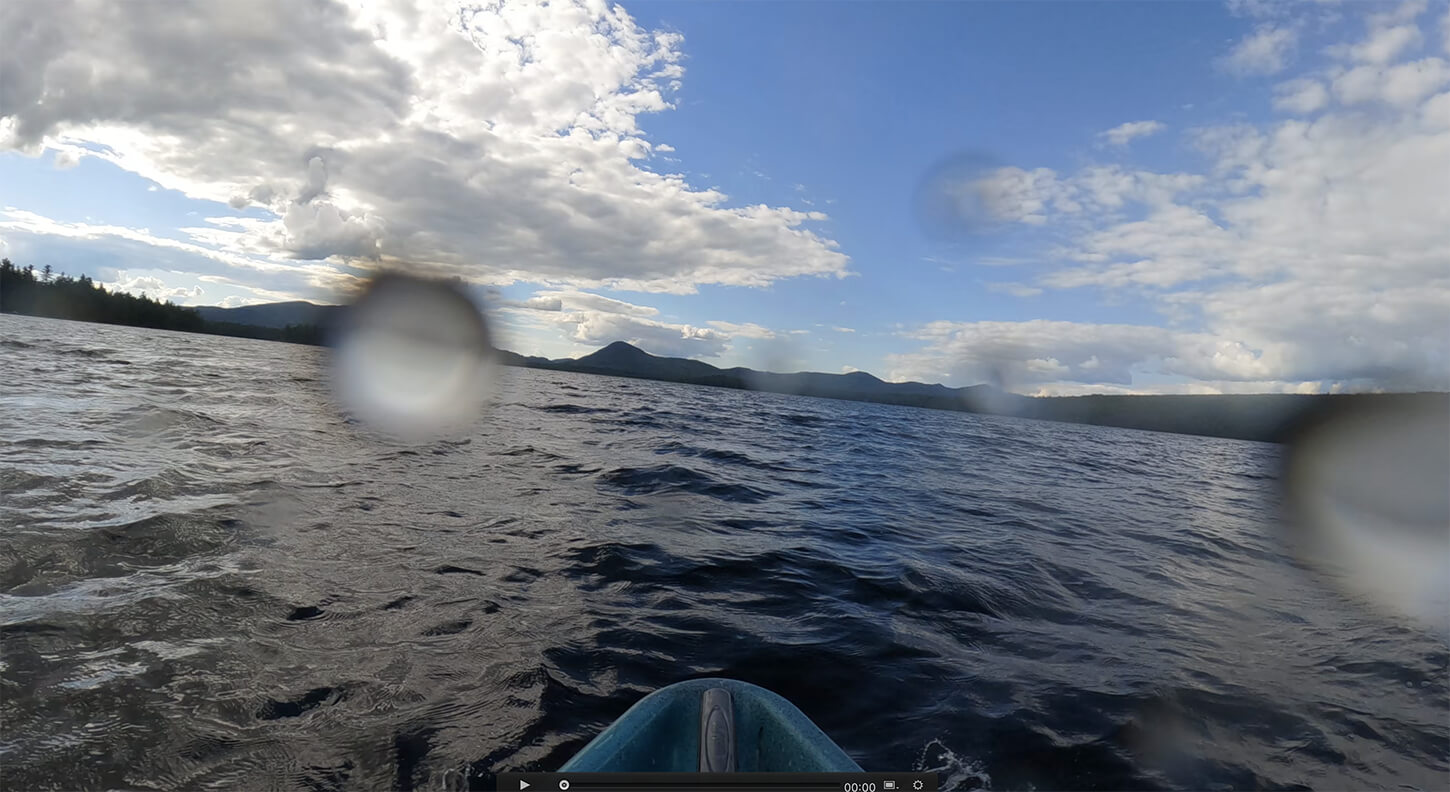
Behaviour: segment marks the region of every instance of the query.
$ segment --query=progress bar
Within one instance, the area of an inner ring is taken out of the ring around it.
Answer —
[[[627,792],[634,789],[643,792],[664,792],[668,790],[706,790],[710,792],[848,792],[938,792],[938,781],[936,773],[737,773],[501,773],[496,776],[498,792]]]

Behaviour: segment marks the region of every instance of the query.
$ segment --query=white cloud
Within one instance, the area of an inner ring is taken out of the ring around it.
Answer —
[[[162,279],[154,276],[136,276],[123,270],[116,273],[116,280],[101,284],[110,291],[130,293],[138,296],[143,295],[156,300],[181,303],[191,299],[199,298],[205,293],[201,285],[188,288],[168,286]]]
[[[1126,122],[1099,134],[1100,138],[1111,144],[1122,146],[1136,138],[1149,136],[1162,131],[1167,128],[1164,123],[1153,120],[1143,120],[1145,121]]]
[[[1337,98],[1345,104],[1350,105],[1377,101],[1402,109],[1411,107],[1450,83],[1450,63],[1441,58],[1426,58],[1418,61],[1390,66],[1359,66],[1340,74],[1334,79],[1333,86]]]
[[[723,321],[710,321],[706,323],[716,329],[721,331],[734,338],[765,339],[773,339],[778,336],[774,331],[754,323],[735,323]]]
[[[583,311],[595,311],[637,317],[654,317],[660,313],[656,308],[639,305],[601,295],[573,290],[543,290],[536,293],[534,297],[528,301],[529,307],[538,307],[541,303],[561,306],[547,310]]]
[[[558,297],[536,296],[516,304],[517,307],[541,311],[564,311],[562,299]]]
[[[1174,350],[1170,331],[1150,326],[1109,325],[1034,320],[1021,322],[931,322],[904,335],[927,343],[921,352],[888,356],[889,380],[898,381],[915,379],[926,380],[945,372],[953,384],[992,383],[1015,390],[1037,384],[1069,380],[1131,384],[1133,367],[1147,360],[1169,356]]]
[[[1322,383],[1292,383],[1277,381],[1215,381],[1198,380],[1189,382],[1157,382],[1147,387],[1114,385],[1105,383],[1087,384],[1070,382],[1048,383],[1025,389],[1023,394],[1034,396],[1128,395],[1201,395],[1291,393],[1308,394],[1326,392],[1341,392],[1343,388]]]
[[[521,301],[499,301],[499,311],[526,318],[534,327],[553,328],[569,341],[580,346],[579,351],[617,341],[626,341],[652,353],[661,355],[712,358],[726,351],[731,341],[738,338],[761,340],[776,339],[779,334],[758,324],[708,320],[703,326],[661,320],[658,309],[587,292],[562,289],[537,291],[531,298]]]
[[[1098,166],[1084,169],[1068,183],[1067,190],[1074,204],[1080,202],[1090,207],[1111,210],[1119,209],[1130,203],[1140,203],[1151,207],[1166,204],[1182,193],[1199,187],[1205,181],[1201,176],[1183,173],[1158,173],[1142,170],[1129,170],[1116,166]]]
[[[667,111],[682,74],[680,36],[641,28],[621,8],[600,2],[504,3],[446,11],[426,5],[263,2],[228,4],[182,2],[117,6],[97,0],[20,0],[0,4],[0,28],[9,34],[0,58],[7,89],[0,93],[0,147],[25,151],[88,144],[104,159],[188,196],[272,211],[247,234],[211,235],[205,242],[229,253],[270,258],[328,259],[329,263],[416,265],[485,282],[528,280],[685,293],[706,283],[757,286],[796,276],[843,276],[849,263],[833,242],[807,226],[825,215],[783,207],[730,205],[728,196],[636,165],[652,151],[636,123],[641,114]]]
[[[1423,369],[1405,367],[1404,357],[1372,363],[1350,351],[1339,353],[1318,346],[1322,359],[1304,359],[1304,349],[1291,341],[1268,340],[1258,347],[1238,336],[1143,325],[1120,325],[1035,320],[1019,322],[932,322],[904,334],[925,344],[918,352],[888,355],[889,379],[896,381],[941,377],[956,385],[990,383],[1019,393],[1053,395],[1088,392],[1316,392],[1332,389],[1365,390],[1391,385],[1405,388],[1446,387],[1447,380],[1424,375]],[[1136,379],[1186,378],[1185,385],[1171,387],[1134,385]],[[1375,351],[1394,351],[1389,344]]]
[[[1373,30],[1363,42],[1337,51],[1354,60],[1375,64],[1384,64],[1393,60],[1405,50],[1420,43],[1421,37],[1419,30],[1413,25],[1400,25]]]
[[[1030,171],[1014,167],[997,169],[958,188],[959,205],[964,216],[981,215],[994,222],[1020,222],[1035,225],[1046,222],[1046,213],[1051,203],[1060,202],[1058,210],[1070,205],[1066,189],[1060,184],[1054,171],[1043,167]]]
[[[623,340],[657,355],[703,358],[715,357],[725,351],[729,341],[729,336],[717,330],[684,324],[670,323],[598,311],[583,311],[563,315],[562,323],[571,326],[570,337],[574,342],[590,346],[602,346],[615,341]]]
[[[857,332],[854,328],[839,326],[833,326],[829,329],[839,333],[845,333],[849,334]]]
[[[1266,25],[1260,27],[1236,44],[1220,61],[1220,66],[1230,72],[1241,74],[1273,74],[1285,69],[1290,54],[1297,42],[1297,32],[1291,27]]]
[[[335,281],[347,278],[330,268],[314,263],[302,264],[256,258],[240,253],[222,250],[157,235],[144,228],[136,229],[123,226],[103,225],[84,222],[60,222],[36,213],[7,207],[0,211],[0,231],[34,236],[98,241],[119,240],[155,248],[183,253],[230,268],[254,270],[271,274],[308,274],[324,280],[329,276]]]
[[[1408,0],[1387,11],[1383,11],[1371,14],[1366,18],[1370,28],[1380,28],[1412,22],[1428,8],[1428,0]]]
[[[1325,108],[1329,102],[1329,93],[1323,83],[1315,79],[1300,78],[1282,83],[1277,86],[1274,107],[1277,109],[1300,114],[1310,114]]]
[[[1156,174],[1106,165],[1068,175],[1030,171],[1036,192],[1016,197],[1045,235],[1059,235],[1034,257],[1035,288],[1093,290],[1109,303],[1131,301],[1157,309],[1167,327],[1037,322],[943,322],[906,330],[922,348],[893,357],[895,379],[949,372],[957,385],[997,378],[1026,392],[1102,390],[1263,391],[1450,388],[1450,204],[1444,200],[1450,164],[1450,75],[1442,58],[1337,67],[1285,81],[1276,90],[1280,108],[1316,116],[1261,124],[1242,123],[1194,130],[1189,135],[1210,161],[1200,174]],[[1413,7],[1380,24],[1408,24]],[[1064,200],[1079,205],[1074,213],[1056,208]]]
[[[1046,167],[1028,171],[1016,167],[999,168],[967,186],[978,196],[985,211],[995,221],[1043,225],[1051,213],[1074,214],[1085,210],[1116,211],[1132,203],[1156,206],[1169,204],[1179,194],[1199,187],[1204,181],[1203,176],[1183,173],[1162,174],[1141,170],[1129,170],[1116,165],[1088,167],[1066,178]],[[1004,266],[1024,263],[1025,259],[1009,257],[980,257],[975,263],[991,266]]]

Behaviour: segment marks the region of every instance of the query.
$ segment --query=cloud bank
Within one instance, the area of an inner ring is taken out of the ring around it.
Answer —
[[[622,8],[594,0],[549,3],[493,2],[440,8],[427,3],[266,0],[238,4],[203,1],[123,4],[88,0],[17,0],[0,5],[0,148],[36,154],[49,147],[62,159],[96,156],[191,197],[265,210],[267,218],[218,216],[191,232],[197,245],[249,262],[328,261],[322,277],[339,286],[375,264],[420,267],[481,282],[534,281],[686,293],[705,283],[760,287],[786,277],[846,275],[849,259],[815,226],[825,215],[781,206],[731,206],[726,195],[647,168],[657,148],[639,128],[640,116],[669,110],[683,74],[679,35],[640,28]]]
[[[1078,291],[1151,306],[1163,318],[1163,327],[1066,322],[930,322],[905,329],[902,336],[922,344],[918,351],[890,356],[894,379],[947,377],[960,384],[996,379],[1025,392],[1069,393],[1124,389],[1233,391],[1450,388],[1450,201],[1450,64],[1442,54],[1424,56],[1411,46],[1450,24],[1450,15],[1426,20],[1423,6],[1412,3],[1368,18],[1363,39],[1331,48],[1329,64],[1279,83],[1273,105],[1283,116],[1268,123],[1209,126],[1184,131],[1183,141],[1200,152],[1204,166],[1198,172],[1162,173],[1120,165],[1092,165],[1073,173],[1011,167],[989,173],[971,188],[986,196],[998,219],[1052,231],[1064,242],[1039,247],[1035,282],[993,285],[1006,293]],[[1274,36],[1237,45],[1227,56],[1247,71],[1278,72],[1289,37]]]

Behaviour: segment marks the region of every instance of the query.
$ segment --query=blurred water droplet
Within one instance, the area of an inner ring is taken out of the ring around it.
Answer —
[[[1445,394],[1415,394],[1322,415],[1299,430],[1288,446],[1284,479],[1290,526],[1295,530],[1296,548],[1307,562],[1328,573],[1331,580],[1389,612],[1408,616],[1450,637],[1450,397]]]
[[[983,232],[1001,224],[993,212],[989,199],[978,186],[1000,165],[995,158],[985,153],[968,151],[945,158],[928,169],[918,184],[913,199],[913,210],[921,229],[929,238],[946,241],[961,240]]]
[[[492,349],[486,323],[477,306],[458,283],[429,280],[398,274],[378,275],[348,309],[335,331],[332,360],[334,389],[342,406],[374,429],[411,439],[440,434],[460,427],[479,417],[485,400],[492,366]]]

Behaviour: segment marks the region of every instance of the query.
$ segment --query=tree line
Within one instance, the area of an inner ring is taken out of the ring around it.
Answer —
[[[0,259],[0,312],[74,320],[318,345],[323,343],[323,329],[313,324],[289,325],[283,329],[224,322],[205,321],[196,309],[118,291],[109,291],[86,275],[75,277],[53,271],[49,264],[38,272],[31,266],[20,268],[7,259]]]

